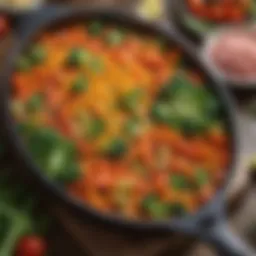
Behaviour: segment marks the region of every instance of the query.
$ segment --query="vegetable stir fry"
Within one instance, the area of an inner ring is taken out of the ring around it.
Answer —
[[[45,32],[17,62],[17,70],[13,75],[13,86],[12,109],[18,124],[18,129],[34,159],[48,177],[65,185],[70,194],[101,211],[121,215],[126,218],[139,219],[162,219],[192,213],[211,198],[220,184],[229,160],[229,143],[220,105],[215,96],[203,86],[205,81],[194,71],[179,66],[182,54],[176,46],[168,47],[162,38],[154,38],[148,35],[140,35],[126,28],[104,24],[100,21],[93,21],[85,25],[81,24]]]

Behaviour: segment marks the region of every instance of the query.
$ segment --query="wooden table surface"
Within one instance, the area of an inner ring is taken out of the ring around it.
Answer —
[[[236,211],[235,212],[230,220],[232,227],[237,233],[248,241],[252,241],[252,244],[256,245],[256,202],[255,197],[256,193],[256,189],[252,186],[244,198],[243,203],[236,207]],[[106,253],[98,254],[91,251],[86,252],[87,246],[84,246],[80,241],[78,242],[74,235],[69,234],[63,224],[57,221],[52,226],[49,238],[50,246],[50,255],[55,256],[60,256],[58,255],[67,256],[73,255],[80,256],[103,256],[110,255]],[[247,153],[248,156],[256,152],[256,116],[255,119],[247,115],[243,110],[243,105],[240,101],[239,107],[236,111],[239,118],[241,131],[240,132],[242,139],[242,150]],[[188,256],[210,256],[212,255],[208,248],[204,248],[201,244],[199,248],[191,250]],[[153,255],[160,256],[171,255],[168,246]],[[252,99],[254,94],[256,99],[256,92],[254,93],[250,93],[246,95],[246,99]],[[139,256],[142,254],[137,254],[131,251],[126,256]],[[152,251],[144,254],[145,256],[152,255]],[[239,92],[237,95],[239,100],[241,95]],[[177,252],[174,254],[177,256],[182,255]],[[99,241],[98,247],[103,246]],[[101,0],[103,3],[109,0]],[[116,256],[124,256],[122,253]],[[119,0],[120,3],[123,0]],[[60,211],[58,214],[62,214]],[[193,250],[194,254],[191,253]],[[80,1],[82,0],[75,0]]]
[[[255,218],[256,210],[256,200],[255,202],[256,189],[252,189],[248,194],[245,201],[240,206],[238,210],[232,219],[232,226],[235,231],[241,236],[248,241],[253,245],[256,245],[256,222]],[[56,222],[54,226],[52,227],[51,234],[49,238],[50,244],[50,256],[69,256],[73,255],[78,256],[105,256],[109,254],[103,254],[99,255],[89,251],[86,254],[86,250],[75,240],[73,236],[68,233],[63,227]],[[210,249],[201,245],[200,246],[196,245],[194,246],[198,248],[192,248],[192,252],[198,252],[195,254],[188,253],[186,254],[181,254],[177,252],[174,254],[170,254],[170,250],[165,250],[160,254],[155,256],[168,256],[172,255],[179,256],[214,256]],[[133,253],[128,256],[135,256]],[[97,244],[100,248],[101,243]],[[121,253],[120,256],[124,256]]]

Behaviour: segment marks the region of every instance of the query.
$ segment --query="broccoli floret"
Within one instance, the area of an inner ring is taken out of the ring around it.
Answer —
[[[108,45],[113,46],[117,46],[119,45],[124,41],[125,35],[124,31],[116,29],[115,30],[109,31],[106,36],[106,40],[108,44]]]
[[[25,138],[25,141],[30,152],[38,165],[45,171],[47,176],[52,180],[64,185],[73,181],[77,179],[79,175],[80,171],[76,160],[76,150],[74,144],[69,141],[62,136],[54,130],[49,128],[39,127],[27,127],[29,128],[24,130],[23,126],[23,134]]]
[[[127,144],[123,139],[119,138],[113,138],[104,149],[103,152],[103,154],[110,158],[115,159],[117,159],[123,156],[127,151]]]
[[[90,35],[95,36],[99,36],[103,30],[104,28],[104,26],[102,22],[98,21],[94,21],[90,23],[88,27],[88,31]]]
[[[41,45],[35,45],[31,48],[29,56],[30,58],[31,64],[35,65],[40,64],[46,59],[47,55],[46,49]]]
[[[146,197],[145,198],[141,203],[142,210],[148,214],[152,219],[163,219],[167,218],[171,216],[182,217],[186,213],[186,209],[185,206],[180,203],[172,202],[163,202],[157,195],[151,194]]]
[[[219,117],[220,109],[220,105],[214,95],[205,88],[203,87],[194,86],[185,74],[182,73],[175,76],[173,80],[168,82],[162,89],[156,102],[153,106],[151,111],[151,115],[154,121],[159,123],[163,123],[180,130],[187,135],[196,135],[205,132]]]
[[[120,107],[125,110],[125,111],[134,113],[138,107],[141,103],[141,101],[143,98],[144,92],[141,88],[137,88],[137,89],[132,90],[127,93],[121,97],[120,102]]]
[[[0,255],[7,256],[12,255],[14,254],[15,246],[20,237],[32,231],[33,229],[32,223],[31,223],[28,214],[27,216],[25,212],[20,211],[14,206],[4,203],[1,202],[0,207],[0,213],[1,219],[0,221],[7,220],[8,218],[8,226],[4,227],[6,228],[5,236],[2,240],[1,246],[0,249]],[[0,225],[6,225],[6,222],[0,222]]]

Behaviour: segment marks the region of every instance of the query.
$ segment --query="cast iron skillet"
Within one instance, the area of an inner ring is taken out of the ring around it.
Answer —
[[[194,48],[186,42],[182,35],[173,30],[171,32],[167,27],[150,24],[136,17],[119,10],[95,9],[85,9],[81,8],[77,9],[55,7],[51,7],[32,14],[26,18],[17,18],[16,29],[20,39],[16,43],[12,49],[12,53],[6,64],[6,68],[2,75],[2,82],[0,98],[1,119],[3,136],[10,151],[10,155],[13,160],[23,175],[29,176],[35,188],[39,189],[51,203],[58,204],[67,207],[80,217],[91,220],[96,221],[96,223],[105,224],[109,227],[121,229],[132,234],[168,234],[178,232],[197,237],[214,245],[220,255],[233,256],[243,256],[256,255],[239,240],[229,232],[226,224],[225,209],[225,193],[228,182],[232,176],[237,155],[237,135],[232,100],[222,84],[218,80],[213,78],[210,72],[194,53]],[[100,19],[107,22],[112,22],[123,25],[142,32],[165,37],[171,43],[178,44],[186,53],[190,62],[199,68],[205,75],[207,85],[218,97],[223,108],[223,113],[226,119],[226,126],[230,135],[230,149],[232,154],[232,158],[225,184],[208,204],[200,209],[197,214],[180,219],[176,219],[161,221],[131,221],[117,216],[104,214],[93,209],[68,196],[62,189],[48,180],[40,169],[33,160],[15,129],[15,122],[12,118],[9,108],[10,86],[10,81],[14,66],[15,61],[21,52],[44,30],[56,25],[63,25],[80,20],[84,22],[94,18]]]

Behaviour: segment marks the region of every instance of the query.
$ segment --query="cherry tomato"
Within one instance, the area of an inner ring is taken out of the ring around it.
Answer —
[[[41,237],[33,236],[28,236],[24,237],[19,241],[16,252],[16,256],[42,256],[46,255],[46,247],[47,249],[46,242]]]

